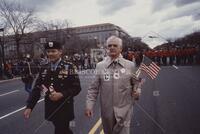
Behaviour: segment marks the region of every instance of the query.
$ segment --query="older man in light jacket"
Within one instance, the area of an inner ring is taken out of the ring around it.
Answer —
[[[116,36],[112,36],[107,39],[107,50],[108,56],[103,61],[98,63],[96,67],[96,72],[94,81],[91,85],[88,90],[86,101],[85,115],[90,118],[93,114],[93,108],[97,99],[98,94],[100,94],[101,117],[102,119],[103,129],[105,134],[130,134],[130,127],[131,119],[133,115],[133,111],[134,97],[138,97],[139,93],[135,90],[138,83],[133,76],[136,72],[135,63],[127,60],[123,58],[121,54],[122,50],[122,40]]]

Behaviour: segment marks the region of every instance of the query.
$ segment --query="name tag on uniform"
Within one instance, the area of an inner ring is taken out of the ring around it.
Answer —
[[[68,75],[68,70],[63,69],[58,73],[63,75],[64,73],[64,75]]]

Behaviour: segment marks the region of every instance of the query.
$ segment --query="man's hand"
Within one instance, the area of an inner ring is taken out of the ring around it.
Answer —
[[[23,114],[24,114],[24,118],[28,119],[29,117],[30,119],[30,115],[32,111],[32,109],[28,108],[26,108]]]
[[[92,117],[93,115],[93,110],[91,109],[87,109],[86,107],[85,112],[85,116],[88,117]]]
[[[53,91],[53,93],[52,91],[50,95],[49,96],[50,100],[55,101],[57,101],[61,99],[62,97],[63,99],[63,94],[60,92]]]
[[[133,96],[135,100],[139,100],[140,92],[139,94],[138,90],[133,90],[132,95]]]

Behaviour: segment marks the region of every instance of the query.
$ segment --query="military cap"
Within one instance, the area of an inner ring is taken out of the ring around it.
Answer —
[[[51,41],[45,44],[45,49],[62,49],[62,45],[58,42],[54,41]]]

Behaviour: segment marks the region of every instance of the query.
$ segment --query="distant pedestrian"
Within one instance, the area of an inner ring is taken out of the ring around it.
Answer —
[[[32,90],[32,85],[35,77],[38,71],[37,67],[36,67],[31,58],[29,54],[25,57],[25,58],[22,64],[20,65],[22,66],[21,69],[21,79],[25,86],[25,91],[26,91],[30,94]]]
[[[4,66],[4,72],[8,79],[12,79],[13,77],[12,70],[12,66],[10,62],[11,61],[6,61],[6,62]]]

